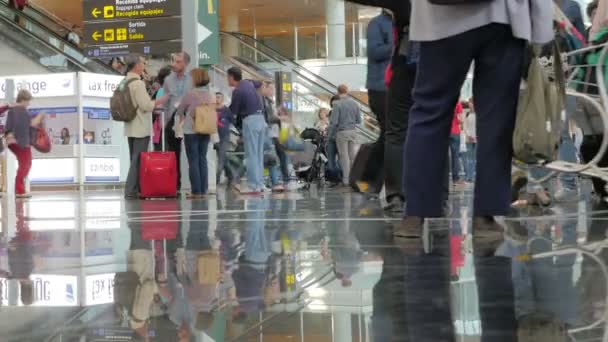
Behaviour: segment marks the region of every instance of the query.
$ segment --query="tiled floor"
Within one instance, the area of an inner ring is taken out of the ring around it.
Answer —
[[[357,194],[313,191],[250,198],[224,193],[206,200],[124,201],[118,192],[37,193],[30,201],[2,201],[2,239],[0,245],[0,341],[111,341],[135,334],[149,335],[151,341],[409,341],[413,342],[480,341],[497,342],[604,341],[606,311],[606,279],[608,206],[584,201],[540,209],[523,209],[505,220],[508,227],[526,227],[528,237],[506,235],[500,242],[472,238],[470,233],[469,191],[452,192],[450,218],[429,221],[422,240],[393,240],[390,227],[400,219],[384,215],[378,202]],[[148,328],[136,329],[143,320]]]

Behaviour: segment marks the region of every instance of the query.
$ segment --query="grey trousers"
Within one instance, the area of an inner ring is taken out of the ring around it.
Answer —
[[[139,178],[140,158],[140,154],[149,150],[150,137],[139,138],[135,138],[129,137],[128,141],[130,160],[130,165],[126,182],[125,189],[125,196],[135,197],[139,195]]]
[[[336,142],[339,155],[340,164],[342,169],[343,177],[343,184],[348,186],[351,168],[356,156],[356,147],[357,135],[356,130],[345,130],[337,132],[336,138]]]

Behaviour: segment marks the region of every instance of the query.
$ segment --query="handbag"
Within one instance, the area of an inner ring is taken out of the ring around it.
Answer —
[[[430,0],[428,1],[432,4],[439,5],[463,5],[476,4],[490,2],[494,0]]]
[[[217,111],[214,105],[210,104],[203,104],[195,108],[194,114],[194,123],[193,128],[194,132],[198,134],[211,135],[218,133],[218,122]]]
[[[561,133],[561,115],[565,105],[565,77],[563,71],[561,55],[557,44],[553,44],[553,65],[555,74],[554,81],[550,80],[539,59],[540,48],[534,47],[530,49],[532,56],[528,72],[527,86],[520,95],[513,138],[513,157],[517,160],[525,163],[532,164],[554,161],[557,156]]]
[[[41,153],[49,153],[51,150],[51,141],[49,136],[45,129],[40,127],[30,127],[31,137],[31,144],[34,149]]]

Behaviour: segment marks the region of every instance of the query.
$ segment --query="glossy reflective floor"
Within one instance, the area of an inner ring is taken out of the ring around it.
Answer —
[[[2,238],[0,246],[0,341],[369,341],[441,342],[446,341],[533,342],[555,341],[608,341],[605,337],[606,301],[608,206],[582,198],[579,202],[555,205],[547,209],[522,209],[505,220],[509,230],[528,231],[527,236],[506,234],[501,240],[474,239],[470,233],[470,190],[453,191],[450,198],[450,217],[427,222],[423,240],[394,240],[390,231],[399,218],[384,215],[377,201],[356,193],[315,191],[247,198],[223,192],[209,200],[124,201],[120,192],[40,193],[25,201],[2,200]]]

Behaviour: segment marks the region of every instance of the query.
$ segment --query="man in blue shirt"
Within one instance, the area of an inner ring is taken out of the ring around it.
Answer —
[[[267,125],[264,118],[262,101],[252,82],[242,78],[242,71],[236,67],[232,67],[227,72],[229,86],[234,88],[230,109],[237,117],[237,121],[242,122],[242,135],[244,143],[247,174],[247,187],[238,189],[242,194],[252,194],[256,195],[261,194],[265,187],[264,176],[264,144],[266,137]]]

